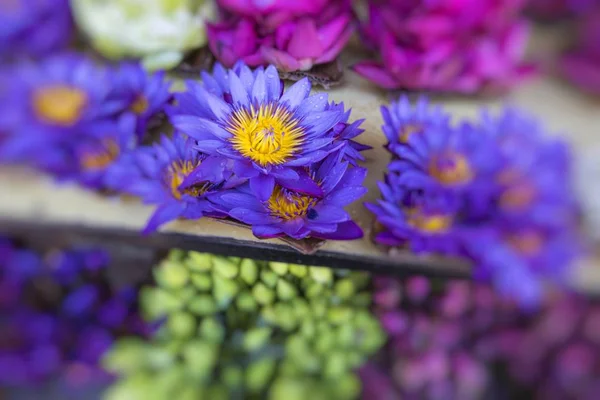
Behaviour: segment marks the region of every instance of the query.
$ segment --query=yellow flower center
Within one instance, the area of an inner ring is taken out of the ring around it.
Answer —
[[[428,215],[423,213],[416,208],[405,209],[407,216],[407,223],[411,226],[421,231],[429,233],[443,233],[449,230],[453,222],[453,218],[451,215],[443,214],[434,214]]]
[[[309,213],[309,209],[317,204],[317,199],[311,197],[287,190],[279,186],[276,186],[267,203],[267,206],[272,216],[286,220],[291,220],[300,217],[304,217]]]
[[[117,159],[120,153],[120,149],[117,143],[113,139],[109,139],[104,141],[97,152],[89,152],[84,154],[81,160],[81,165],[84,170],[96,170],[105,168]]]
[[[543,246],[544,242],[544,238],[539,232],[533,231],[526,231],[526,232],[510,236],[507,239],[508,244],[514,249],[521,254],[528,256],[532,256],[538,254],[541,250]]]
[[[212,183],[204,181],[198,183],[181,191],[179,187],[191,172],[200,165],[200,162],[194,163],[190,161],[176,161],[171,165],[169,173],[171,194],[177,199],[180,200],[183,194],[187,194],[196,197],[202,196],[205,193],[212,187]]]
[[[506,189],[500,196],[500,204],[502,208],[509,209],[522,209],[528,206],[535,200],[536,194],[536,189],[531,185],[524,182],[522,183],[516,184]]]
[[[62,85],[55,85],[40,88],[35,91],[33,95],[33,107],[36,114],[42,119],[53,124],[63,126],[73,126],[80,118],[87,101],[87,95],[78,88]]]
[[[473,172],[467,159],[462,155],[457,153],[449,152],[433,158],[429,166],[429,174],[441,183],[447,185],[454,185],[468,183],[473,177]]]
[[[398,134],[399,142],[404,144],[408,143],[410,136],[416,133],[418,133],[422,131],[422,126],[412,123],[414,124],[408,124],[404,125],[399,129]]]
[[[257,109],[253,106],[249,109],[240,109],[234,113],[227,129],[233,135],[230,140],[235,150],[245,157],[262,166],[284,164],[297,150],[303,143],[302,137],[304,132],[297,119],[293,118],[289,111],[283,107],[271,104],[261,106]]]
[[[149,105],[148,101],[146,97],[142,95],[141,95],[136,98],[136,99],[131,105],[130,107],[132,111],[136,114],[140,115],[148,110]]]

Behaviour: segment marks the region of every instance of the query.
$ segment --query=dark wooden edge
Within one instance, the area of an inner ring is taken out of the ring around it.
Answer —
[[[235,239],[222,237],[198,236],[175,233],[158,233],[148,236],[142,236],[139,232],[123,229],[89,227],[72,224],[61,224],[5,219],[0,219],[0,233],[19,238],[29,238],[34,237],[45,242],[49,245],[64,245],[68,243],[99,243],[113,246],[117,244],[143,248],[152,248],[158,251],[164,251],[175,248],[205,252],[222,255],[250,258],[267,261],[276,261],[342,269],[362,270],[377,273],[403,276],[412,275],[424,275],[445,278],[469,278],[469,268],[462,263],[449,260],[437,259],[426,260],[412,256],[393,258],[384,256],[380,257],[360,256],[338,252],[320,250],[312,254],[302,254],[288,246]]]

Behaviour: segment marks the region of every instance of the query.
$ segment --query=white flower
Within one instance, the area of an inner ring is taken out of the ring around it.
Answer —
[[[151,70],[172,68],[181,62],[186,52],[206,45],[206,36],[205,23],[213,14],[213,2],[201,0],[71,0],[76,21],[80,29],[86,34],[94,48],[106,57],[115,59],[122,58],[141,58],[144,65]]]

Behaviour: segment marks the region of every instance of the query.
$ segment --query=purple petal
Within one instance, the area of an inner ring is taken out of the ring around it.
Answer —
[[[338,229],[332,233],[313,233],[312,236],[316,238],[335,240],[353,240],[362,238],[364,234],[362,230],[355,222],[351,221],[347,221],[338,225]]]
[[[309,214],[310,215],[309,220],[313,222],[332,224],[340,223],[346,221],[350,219],[350,217],[346,211],[339,207],[328,205],[320,204],[315,207],[312,210]]]
[[[178,218],[185,210],[186,206],[184,203],[174,202],[169,204],[158,207],[153,214],[147,224],[142,233],[143,235],[147,235],[156,231],[156,230],[160,225]]]
[[[298,173],[298,179],[278,179],[277,182],[282,186],[290,190],[310,196],[320,198],[324,195],[322,188],[303,170],[299,168]]]
[[[278,222],[268,215],[263,212],[262,213],[245,208],[240,207],[232,209],[228,214],[233,218],[246,224],[251,225],[266,224]]]
[[[232,136],[231,133],[222,128],[221,126],[211,121],[193,116],[184,115],[180,116],[176,116],[172,118],[172,123],[176,129],[198,140],[214,139],[214,137],[222,139],[228,139]]]
[[[364,187],[355,186],[353,187],[347,187],[340,190],[332,193],[326,197],[327,201],[335,204],[341,206],[345,206],[350,204],[364,196],[367,193],[368,189]]]
[[[283,234],[282,230],[278,226],[272,225],[258,225],[252,227],[252,231],[255,236],[262,239],[273,238],[282,236]]]
[[[263,174],[259,174],[257,177],[250,178],[249,182],[251,190],[255,193],[259,201],[267,201],[270,197],[273,191],[275,184],[275,180],[273,176]]]
[[[234,104],[238,104],[243,106],[247,106],[251,103],[247,92],[239,78],[233,71],[230,71],[229,77],[231,93]]]
[[[311,89],[311,84],[307,77],[297,82],[288,89],[283,95],[280,99],[280,103],[288,103],[289,109],[294,109],[300,105],[309,94]]]

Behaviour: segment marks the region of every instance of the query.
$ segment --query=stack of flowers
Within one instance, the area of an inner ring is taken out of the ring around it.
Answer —
[[[490,287],[465,281],[433,282],[423,277],[413,277],[403,281],[381,277],[374,279],[374,309],[389,337],[388,343],[374,360],[361,368],[360,373],[363,383],[363,399],[480,399],[505,393],[508,385],[497,388],[492,368],[498,359],[496,337],[501,330],[519,320],[518,309],[498,296]]]
[[[519,16],[524,0],[474,0],[465,2],[408,0],[369,0],[369,18],[362,28],[362,35],[366,44],[381,56],[379,60],[362,62],[353,67],[357,73],[386,89],[426,90],[470,94],[481,92],[506,90],[532,72],[532,67],[522,62],[528,35],[527,25]]]
[[[579,253],[578,211],[570,178],[570,160],[568,147],[561,140],[548,138],[542,127],[536,120],[513,109],[507,109],[497,118],[485,112],[476,124],[464,121],[458,124],[450,124],[450,117],[438,108],[429,107],[423,98],[413,108],[405,97],[397,102],[382,108],[385,123],[383,129],[389,141],[387,146],[393,158],[384,182],[380,184],[383,199],[367,206],[376,216],[381,228],[375,240],[389,246],[407,246],[416,253],[433,253],[470,258],[474,262],[476,278],[492,281],[500,292],[516,297],[525,305],[532,305],[539,301],[545,281],[564,282],[571,261]]]
[[[162,73],[148,75],[138,64],[122,64],[116,67],[100,66],[86,58],[75,54],[63,54],[50,57],[36,63],[22,62],[3,70],[0,79],[2,86],[0,93],[0,130],[3,134],[0,144],[0,161],[7,163],[26,163],[62,179],[73,180],[89,187],[103,189],[108,188],[113,163],[124,154],[136,147],[145,135],[149,122],[161,112],[170,99],[169,86]]]
[[[21,387],[44,382],[48,379],[58,379],[75,386],[106,380],[108,376],[99,366],[100,359],[112,343],[115,337],[122,334],[147,334],[149,330],[137,314],[135,289],[131,288],[114,289],[109,286],[106,274],[109,257],[103,250],[81,248],[51,252],[42,257],[37,253],[8,246],[2,246],[0,285],[3,289],[0,307],[0,318],[3,327],[0,339],[0,383],[5,387]]]
[[[22,58],[40,58],[65,48],[71,40],[72,30],[71,14],[68,0],[14,0],[10,1],[4,1],[0,3],[0,53],[0,64]]]
[[[389,337],[388,343],[374,360],[360,369],[364,399],[394,399],[398,398],[439,399],[523,398],[564,399],[568,398],[591,399],[597,397],[600,362],[599,338],[600,309],[597,301],[573,294],[561,294],[552,298],[536,313],[524,312],[515,304],[501,297],[489,286],[465,281],[436,282],[420,277],[413,277],[403,281],[380,277],[375,279],[374,309]]]
[[[280,398],[299,399],[313,398],[336,399],[356,398],[361,386],[353,371],[383,344],[383,333],[377,321],[369,312],[370,294],[365,290],[369,279],[364,274],[347,272],[335,274],[330,269],[280,263],[260,263],[248,259],[228,258],[192,252],[173,251],[154,272],[158,286],[144,289],[141,294],[141,302],[148,318],[165,322],[149,343],[133,338],[120,340],[104,361],[107,369],[121,375],[121,379],[108,392],[107,399],[157,399],[173,396],[179,399]]]
[[[155,0],[148,2],[137,0],[109,0],[105,1],[89,0],[72,0],[75,18],[79,28],[87,35],[93,47],[104,56],[112,59],[131,58],[139,58],[145,67],[152,70],[169,69],[179,65],[187,52],[200,48],[206,44],[206,21],[212,17],[213,6],[211,1],[199,0]]]
[[[309,96],[312,87],[307,79],[301,80],[285,91],[274,66],[252,70],[244,64],[238,64],[233,70],[227,70],[217,64],[213,74],[202,73],[203,82],[187,81],[187,91],[175,95],[175,104],[167,110],[176,131],[172,139],[165,137],[152,147],[142,147],[119,163],[119,191],[142,197],[144,201],[158,205],[145,230],[149,233],[164,223],[177,218],[195,219],[204,216],[221,218],[228,217],[250,226],[258,238],[287,237],[302,239],[309,237],[325,239],[355,239],[362,236],[362,231],[343,208],[361,197],[366,191],[362,184],[367,172],[356,164],[363,158],[359,151],[369,148],[352,140],[361,133],[360,121],[349,123],[350,112],[340,103],[329,102],[326,94],[320,93]]]
[[[596,11],[589,13],[579,20],[577,38],[575,45],[564,54],[560,62],[560,69],[564,76],[573,84],[582,90],[589,93],[596,95],[600,94],[600,67],[598,63],[600,62],[600,6]]]
[[[209,46],[216,58],[225,65],[231,67],[240,59],[250,66],[257,66],[273,64],[281,71],[306,71],[317,65],[334,61],[349,39],[353,31],[353,15],[350,0],[322,0],[310,1],[306,0],[296,1],[277,0],[268,2],[252,0],[216,0],[221,13],[221,21],[208,27]]]

